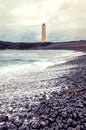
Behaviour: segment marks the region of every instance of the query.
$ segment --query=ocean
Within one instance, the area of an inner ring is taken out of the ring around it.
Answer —
[[[2,50],[4,51],[0,51],[0,99],[7,100],[12,100],[15,98],[20,99],[18,98],[26,97],[30,97],[36,94],[38,95],[45,92],[48,93],[49,93],[56,90],[58,91],[61,89],[61,85],[58,82],[59,77],[62,77],[65,73],[69,73],[72,66],[65,66],[65,63],[63,67],[62,64],[78,56],[83,55],[83,53],[81,52],[70,51],[64,50],[23,50]]]

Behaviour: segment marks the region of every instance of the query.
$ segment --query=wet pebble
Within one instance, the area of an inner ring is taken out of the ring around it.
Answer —
[[[73,120],[70,118],[67,120],[67,124],[70,126],[72,124]]]
[[[13,125],[14,123],[16,127],[19,128],[21,125],[22,127],[23,121],[23,120],[16,118],[15,120],[14,118]]]
[[[8,126],[5,124],[6,125],[1,125],[0,128],[0,130],[8,130]]]
[[[0,115],[0,122],[6,121],[4,122],[8,121],[8,116],[6,115]]]
[[[67,116],[67,112],[62,112],[61,115],[62,118],[66,118]]]
[[[31,122],[31,128],[35,129],[39,128],[39,122],[35,120]]]
[[[40,121],[40,125],[43,127],[46,127],[48,123],[47,121]]]

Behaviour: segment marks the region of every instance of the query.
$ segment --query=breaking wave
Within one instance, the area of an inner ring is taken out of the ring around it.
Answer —
[[[11,50],[6,50],[4,51],[0,51],[0,98],[3,99],[8,99],[10,100],[14,98],[15,97],[30,96],[35,94],[39,94],[43,92],[47,92],[54,91],[56,88],[57,90],[61,89],[57,83],[57,79],[65,73],[65,69],[69,69],[64,66],[62,69],[61,64],[77,56],[83,55],[84,54],[80,52],[61,50],[53,50],[55,51],[50,50],[44,51],[45,50],[35,51],[21,51],[15,50],[17,51]],[[51,67],[52,65],[52,69]],[[58,66],[59,65],[61,66]],[[70,69],[70,66],[69,67]]]

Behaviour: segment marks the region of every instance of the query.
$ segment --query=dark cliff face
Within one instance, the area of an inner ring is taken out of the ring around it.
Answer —
[[[75,50],[86,51],[86,41],[85,40],[83,41],[78,41],[64,42],[55,42],[54,43],[52,42],[41,43],[41,42],[36,43],[38,42],[34,43],[27,43],[21,42],[13,43],[15,42],[11,43],[13,42],[0,41],[0,50],[8,49],[12,49],[25,50],[59,50],[57,49],[64,50],[62,49],[71,50]]]

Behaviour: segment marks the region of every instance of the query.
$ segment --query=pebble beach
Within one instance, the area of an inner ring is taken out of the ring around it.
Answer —
[[[40,94],[40,96],[36,95],[32,98],[31,96],[32,103],[30,103],[30,98],[27,97],[27,96],[23,98],[17,99],[16,98],[8,103],[6,99],[6,101],[0,100],[0,130],[86,130],[86,92],[66,93],[65,94],[63,90],[66,88],[67,89],[77,89],[75,90],[85,89],[86,87],[86,56],[85,54],[81,56],[79,56],[77,57],[72,60],[62,64],[61,67],[68,66],[72,66],[70,69],[69,73],[64,73],[61,78],[61,75],[57,83],[56,81],[57,85],[59,81],[59,84],[64,87],[58,92],[58,91],[49,92],[51,93],[47,96],[47,93]],[[4,108],[4,103],[5,105],[5,111]]]

